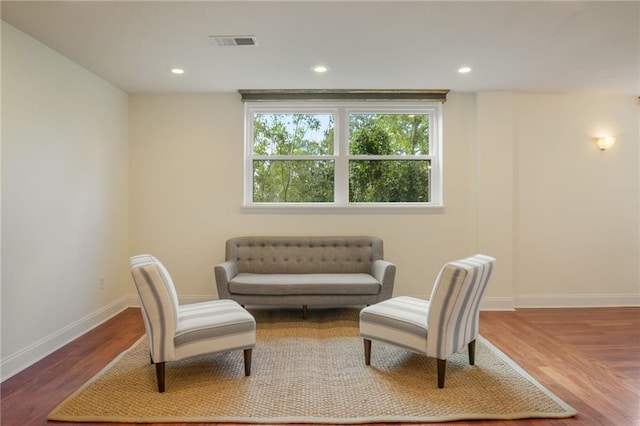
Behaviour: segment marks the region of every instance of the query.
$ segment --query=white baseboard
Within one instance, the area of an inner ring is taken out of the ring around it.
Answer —
[[[129,296],[125,296],[72,323],[58,331],[37,341],[17,352],[5,358],[0,361],[0,381],[4,381],[23,370],[72,341],[114,316],[131,305]],[[138,299],[134,299],[136,307]]]
[[[126,307],[139,307],[139,300],[136,294],[130,294],[121,298]]]
[[[568,294],[561,294],[557,295],[519,295],[512,297],[486,297],[481,301],[480,309],[487,311],[511,311],[520,308],[542,308],[585,307],[640,307],[640,294],[586,294],[582,295]],[[431,295],[410,295],[413,297],[424,299],[428,299]]]
[[[515,310],[514,297],[485,297],[481,302],[480,306],[480,310],[485,311],[511,311]]]
[[[640,294],[585,294],[583,295],[518,295],[515,299],[515,308],[552,308],[575,307],[640,307]]]

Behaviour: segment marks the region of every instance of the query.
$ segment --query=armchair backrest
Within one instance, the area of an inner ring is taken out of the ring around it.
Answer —
[[[174,353],[174,339],[178,318],[178,297],[172,280],[168,272],[159,260],[147,254],[130,257],[130,266],[132,277],[137,291],[152,358],[155,363],[172,360]]]
[[[487,255],[477,254],[473,256],[446,264],[439,273],[430,300],[427,324],[428,329],[427,350],[427,355],[442,359],[446,359],[450,355],[460,350],[467,344],[478,337],[479,306],[487,285],[493,271],[495,259]]]

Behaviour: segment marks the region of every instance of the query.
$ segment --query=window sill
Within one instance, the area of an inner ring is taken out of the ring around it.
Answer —
[[[345,205],[325,204],[317,205],[300,203],[290,204],[255,204],[242,206],[242,212],[252,214],[443,214],[445,210],[445,205],[425,205],[405,203],[388,205],[390,204]]]

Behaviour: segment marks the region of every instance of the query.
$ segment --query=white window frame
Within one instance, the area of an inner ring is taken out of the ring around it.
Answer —
[[[242,210],[251,213],[416,213],[442,213],[444,209],[442,185],[442,102],[401,102],[397,101],[379,102],[367,102],[287,101],[261,102],[245,102],[244,107],[245,130],[244,135],[244,189]],[[379,160],[408,160],[413,159],[430,160],[430,201],[418,203],[405,202],[363,203],[353,203],[348,201],[349,172],[348,167],[350,159],[367,159],[373,157]],[[284,203],[253,203],[253,160],[274,159],[334,160],[334,202],[302,203],[298,202]],[[303,113],[334,114],[334,155],[312,156],[259,156],[253,154],[254,124],[253,116],[258,113]],[[429,154],[417,156],[362,156],[349,155],[349,139],[348,118],[350,113],[405,114],[429,114]]]

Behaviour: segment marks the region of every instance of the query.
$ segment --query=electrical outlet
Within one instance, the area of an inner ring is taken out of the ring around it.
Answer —
[[[99,289],[102,290],[104,289],[104,276],[101,275],[99,278],[98,283]]]

